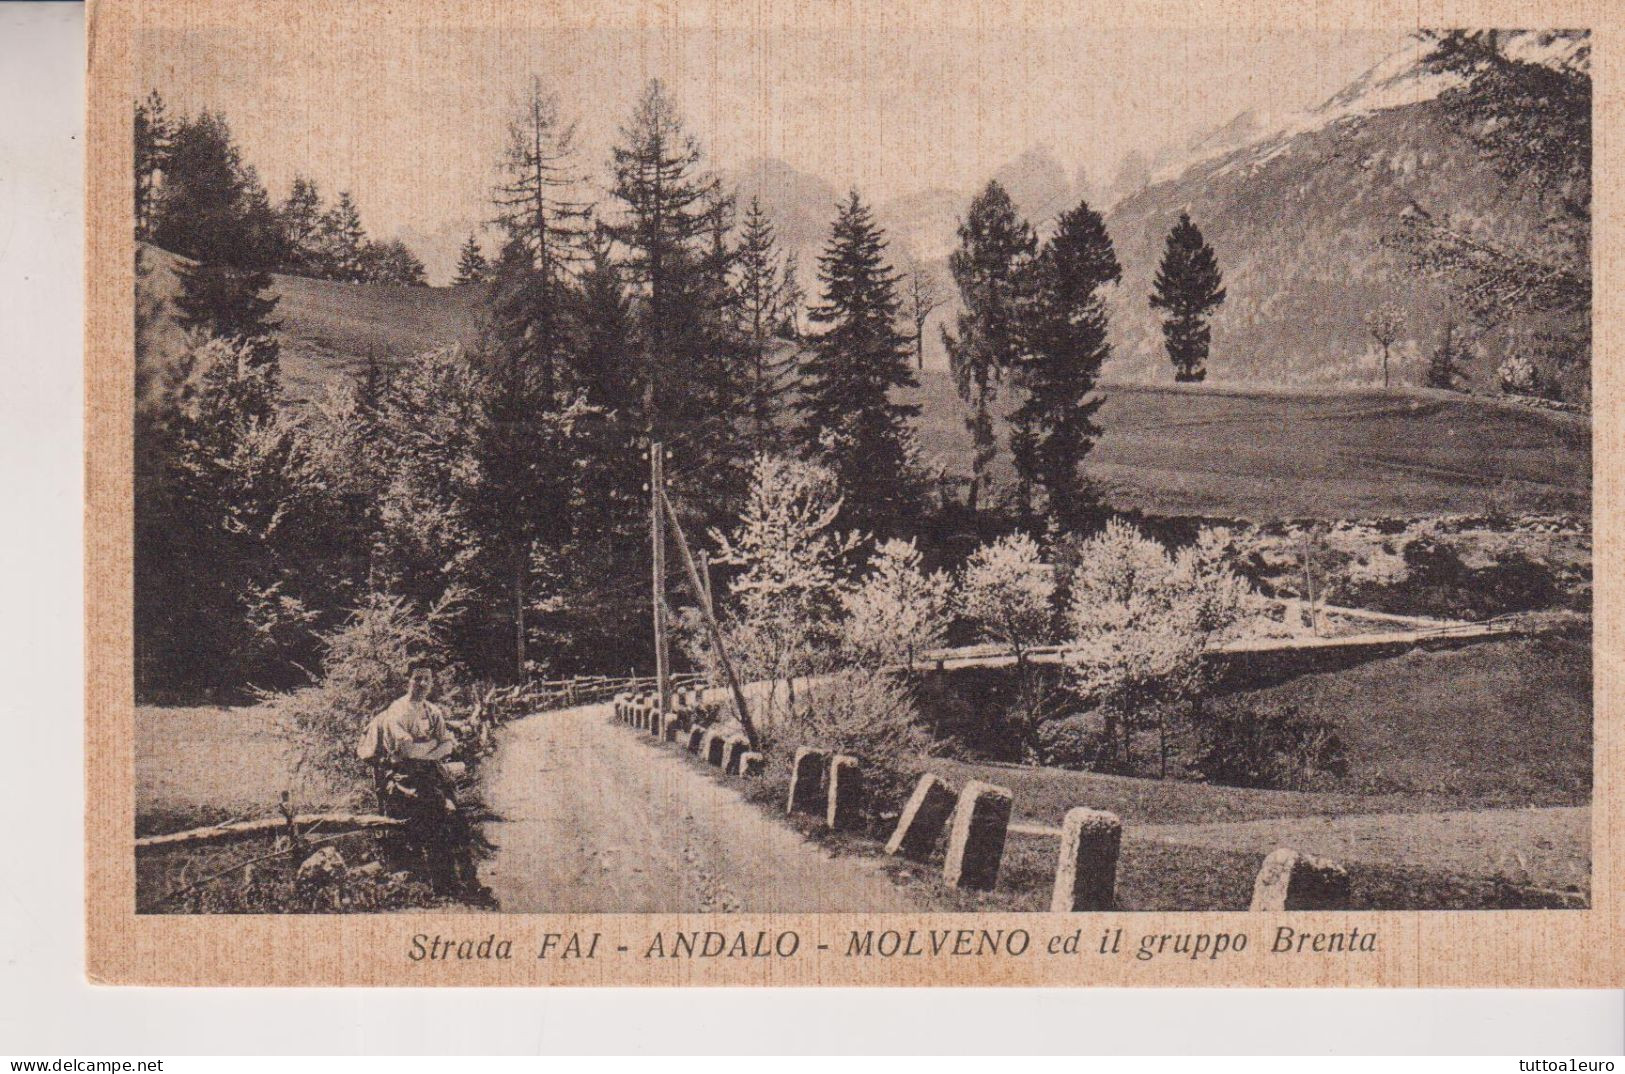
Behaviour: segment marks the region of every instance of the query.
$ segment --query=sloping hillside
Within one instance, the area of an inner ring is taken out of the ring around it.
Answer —
[[[279,323],[284,387],[292,399],[307,399],[321,382],[337,373],[354,374],[369,356],[397,359],[445,344],[471,341],[477,333],[482,287],[437,288],[347,283],[279,275],[272,278],[278,303],[273,318]],[[138,288],[165,303],[155,335],[155,351],[161,355],[173,349],[181,341],[168,302],[178,290],[174,271],[184,260],[159,248],[142,246],[141,256],[152,271],[138,281]]]
[[[1282,117],[1244,116],[1195,147],[1194,160],[1163,172],[1156,183],[1116,205],[1106,219],[1125,273],[1112,304],[1118,378],[1171,380],[1155,317],[1146,302],[1165,238],[1181,211],[1189,211],[1218,254],[1229,296],[1214,322],[1210,379],[1238,383],[1377,384],[1381,378],[1379,352],[1363,325],[1364,315],[1382,303],[1397,304],[1408,316],[1394,371],[1397,383],[1419,383],[1423,356],[1437,344],[1447,318],[1459,317],[1443,287],[1418,277],[1383,242],[1412,203],[1515,248],[1533,243],[1539,217],[1538,190],[1504,181],[1482,162],[1476,149],[1450,126],[1438,97],[1450,81],[1418,70],[1415,47],[1377,67],[1315,110]],[[1574,42],[1550,42],[1529,34],[1525,46],[1557,62]],[[1496,339],[1470,372],[1474,383],[1489,384]]]
[[[1333,386],[1317,390],[1225,390],[1220,386],[1151,387],[1110,385],[1098,420],[1106,432],[1085,466],[1114,504],[1153,512],[1245,518],[1381,516],[1522,511],[1590,512],[1590,426],[1585,419],[1448,393],[1350,391]],[[477,288],[411,288],[362,285],[276,276],[285,386],[292,400],[307,399],[326,378],[355,373],[370,353],[390,360],[474,337],[481,297]],[[917,430],[927,468],[961,476],[969,472],[971,452],[960,402],[945,371],[927,369],[908,396],[923,407]],[[175,294],[175,256],[148,246],[142,254],[153,269],[137,286],[165,300]],[[167,319],[158,329],[157,352],[179,344],[179,333]],[[999,478],[1007,479],[1008,454],[1001,452]]]

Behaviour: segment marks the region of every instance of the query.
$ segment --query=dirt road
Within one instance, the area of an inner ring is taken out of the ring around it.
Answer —
[[[904,911],[913,905],[872,863],[852,857],[834,858],[741,797],[737,789],[709,778],[688,758],[612,721],[607,704],[543,713],[509,726],[483,782],[486,803],[501,820],[487,824],[487,834],[499,848],[480,870],[503,911],[535,913],[764,912]]]

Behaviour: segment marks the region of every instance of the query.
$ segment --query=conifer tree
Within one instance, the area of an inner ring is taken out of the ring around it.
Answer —
[[[269,269],[275,266],[280,247],[280,228],[255,171],[244,163],[224,117],[206,112],[194,118],[182,118],[174,123],[166,153],[161,197],[153,207],[151,242],[167,250],[198,262],[230,265],[247,269]]]
[[[453,281],[453,285],[462,286],[481,282],[485,280],[489,267],[487,260],[475,235],[471,233],[460,249],[456,275]]]
[[[335,205],[322,216],[318,241],[321,251],[322,275],[329,278],[359,283],[364,277],[364,252],[366,237],[356,204],[349,191],[342,191]]]
[[[507,591],[514,675],[525,674],[530,642],[529,611],[539,598],[537,562],[556,556],[569,540],[575,451],[572,444],[583,389],[573,363],[575,298],[569,268],[582,258],[589,208],[576,199],[581,182],[575,158],[573,125],[561,116],[557,95],[545,91],[537,79],[512,119],[493,199],[506,238],[495,276],[490,339],[474,355],[480,375],[477,383],[481,422],[475,456],[481,479],[473,516],[487,540],[485,574]]]
[[[575,125],[562,114],[557,94],[545,90],[540,80],[534,78],[528,94],[508,123],[506,146],[500,164],[500,176],[492,198],[497,210],[496,222],[511,243],[517,243],[527,255],[532,269],[550,280],[559,280],[568,268],[584,259],[591,208],[582,198],[583,181],[576,158]]]
[[[803,393],[798,405],[803,417],[803,439],[807,452],[833,470],[845,498],[842,515],[848,525],[884,536],[897,535],[899,517],[914,493],[909,422],[920,408],[892,401],[893,390],[915,385],[908,338],[899,328],[898,277],[886,261],[886,241],[855,189],[841,205],[819,267],[825,301],[810,312],[811,321],[823,327],[803,368]]]
[[[1026,480],[1044,489],[1049,516],[1064,529],[1081,530],[1093,522],[1094,504],[1079,468],[1100,430],[1092,419],[1104,400],[1093,393],[1102,364],[1110,357],[1104,288],[1120,280],[1121,270],[1100,214],[1083,202],[1060,217],[1054,234],[1043,246],[1032,267],[1031,300],[1024,311],[1022,329],[1024,356],[1015,376],[1025,396],[1012,421],[1028,435],[1014,459]]]
[[[310,274],[320,270],[320,255],[318,240],[323,214],[319,189],[315,181],[302,175],[295,175],[289,194],[278,214],[281,225],[286,267],[295,274]]]
[[[682,420],[684,389],[698,370],[678,351],[693,350],[699,328],[691,301],[704,284],[695,278],[701,270],[702,242],[712,237],[718,181],[702,171],[702,153],[661,81],[651,79],[614,149],[612,194],[620,203],[620,221],[609,226],[608,233],[627,252],[622,264],[623,278],[639,290],[645,299],[640,326],[644,363],[641,409],[646,429],[653,438],[669,442]]]
[[[790,263],[778,253],[774,227],[755,196],[747,206],[737,254],[737,287],[741,325],[748,344],[751,444],[754,454],[775,451],[781,444],[782,416],[794,369],[794,351],[781,355],[778,343],[790,313]]]
[[[182,327],[243,344],[260,365],[274,365],[280,351],[273,334],[281,326],[271,318],[279,299],[268,294],[272,281],[270,275],[262,270],[241,268],[229,264],[201,262],[182,266],[177,271],[180,289],[173,302],[178,322]]]
[[[166,105],[158,91],[153,89],[144,101],[137,103],[134,115],[134,212],[136,237],[141,240],[151,240],[160,188],[172,148],[175,126],[168,114]]]
[[[1199,382],[1205,378],[1211,337],[1210,318],[1215,308],[1224,301],[1226,294],[1214,251],[1187,213],[1183,213],[1168,237],[1163,258],[1154,278],[1150,306],[1164,311],[1163,330],[1167,352],[1175,368],[1176,382]]]
[[[948,262],[964,307],[957,320],[957,334],[942,330],[958,392],[969,411],[965,420],[973,440],[974,452],[968,507],[975,512],[997,449],[992,407],[1002,378],[1013,367],[1019,355],[1019,314],[1024,270],[1037,244],[1031,227],[1018,216],[1009,195],[997,181],[991,181],[973,201],[958,230],[959,245]]]

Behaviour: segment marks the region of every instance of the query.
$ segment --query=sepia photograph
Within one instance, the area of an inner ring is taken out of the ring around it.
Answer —
[[[444,973],[494,983],[628,981],[702,972],[775,983],[1087,983],[1105,973],[1181,983],[1339,983],[1491,980],[1475,928],[1546,938],[1553,983],[1617,973],[1618,946],[1595,939],[1614,913],[1606,773],[1616,757],[1593,668],[1593,536],[1611,537],[1593,460],[1593,263],[1593,24],[1294,19],[1197,4],[1189,14],[866,5],[792,12],[771,4],[612,4],[573,14],[442,0],[409,8],[106,3],[91,42],[91,523],[108,541],[90,567],[90,944],[121,948],[114,979],[176,983],[454,983]],[[222,946],[298,936],[321,942],[232,969]],[[1503,972],[1533,980],[1539,943]]]
[[[1590,87],[1587,31],[1466,29],[1255,37],[1126,32],[1075,40],[1021,34],[978,48],[928,31],[901,35],[878,70],[855,35],[677,36],[680,77],[628,77],[639,41],[616,31],[516,38],[474,30],[423,36],[414,55],[301,54],[294,65],[231,31],[156,27],[138,37],[132,117],[135,262],[134,650],[136,903],[140,913],[318,913],[461,906],[520,912],[1585,908],[1589,903],[1591,794]],[[975,73],[1021,52],[1022,79],[993,88]],[[798,138],[841,113],[841,138]]]

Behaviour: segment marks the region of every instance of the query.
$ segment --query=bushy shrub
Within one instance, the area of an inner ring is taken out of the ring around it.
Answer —
[[[1115,520],[1081,549],[1071,582],[1073,642],[1065,657],[1072,687],[1083,704],[1102,712],[1120,745],[1119,764],[1133,768],[1135,732],[1149,727],[1156,730],[1160,757],[1159,772],[1165,776],[1175,733],[1211,687],[1212,670],[1206,658],[1208,647],[1258,609],[1248,584],[1228,567],[1229,539],[1224,531],[1204,530],[1195,544],[1172,555],[1125,523]]]
[[[1480,567],[1468,567],[1457,549],[1434,534],[1425,533],[1406,543],[1401,552],[1405,570],[1402,577],[1387,585],[1361,584],[1352,577],[1347,600],[1352,604],[1397,614],[1410,614],[1474,620],[1553,607],[1564,602],[1563,586],[1551,567],[1535,561],[1516,549],[1504,551],[1496,562]]]
[[[355,756],[356,741],[368,721],[405,691],[408,668],[414,661],[442,659],[445,651],[440,628],[449,613],[446,604],[421,612],[402,598],[374,594],[355,610],[344,624],[322,637],[323,656],[320,675],[312,685],[266,698],[276,708],[279,721],[300,750],[300,766],[339,776],[359,776],[364,768]]]
[[[783,714],[770,730],[764,729],[776,751],[789,755],[800,745],[853,755],[860,760],[866,792],[872,811],[894,809],[904,801],[920,771],[920,759],[930,742],[919,725],[913,691],[900,676],[871,669],[853,669],[825,677],[808,686],[794,708]]]
[[[1046,764],[1068,768],[1091,768],[1112,751],[1113,745],[1104,715],[1097,712],[1077,714],[1046,721],[1038,726],[1037,736]]]
[[[796,707],[795,680],[830,670],[840,639],[837,622],[848,559],[862,539],[857,534],[836,532],[834,525],[843,503],[832,471],[814,463],[765,454],[754,461],[750,489],[738,523],[731,532],[709,531],[719,550],[715,561],[739,568],[729,586],[732,607],[725,612],[723,627],[728,654],[741,678],[768,682],[768,694],[759,703],[766,724]],[[691,627],[687,631],[690,653],[704,666],[717,670],[709,636]]]
[[[1192,730],[1197,743],[1192,767],[1207,781],[1233,786],[1255,788],[1306,788],[1320,775],[1341,778],[1347,774],[1346,750],[1332,723],[1303,716],[1295,705],[1249,707],[1229,703],[1206,715]]]
[[[967,560],[960,584],[960,610],[976,627],[984,638],[1007,646],[1022,663],[1029,649],[1051,640],[1056,580],[1054,569],[1042,559],[1038,545],[1025,534],[1015,534],[978,548]]]
[[[921,568],[921,556],[913,541],[891,540],[880,545],[871,561],[868,572],[853,589],[842,595],[842,645],[853,659],[865,665],[911,664],[921,652],[943,644],[953,613],[952,581],[942,570],[928,574]]]

